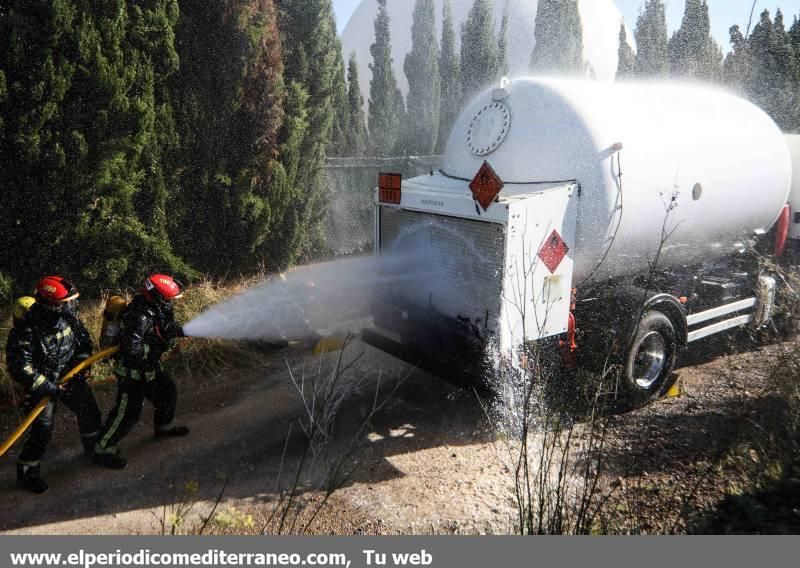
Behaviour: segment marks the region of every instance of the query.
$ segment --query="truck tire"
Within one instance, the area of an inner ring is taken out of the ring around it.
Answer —
[[[677,354],[677,335],[672,321],[660,311],[650,311],[643,317],[635,333],[625,360],[622,381],[624,402],[632,406],[640,406],[660,395],[672,374]]]

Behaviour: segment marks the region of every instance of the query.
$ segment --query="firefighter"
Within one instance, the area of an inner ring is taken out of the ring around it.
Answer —
[[[77,316],[78,290],[67,280],[58,276],[46,276],[37,283],[35,301],[16,323],[9,335],[6,352],[8,369],[13,379],[25,389],[24,411],[29,412],[46,396],[50,399],[42,413],[37,417],[27,435],[17,461],[17,478],[22,487],[34,493],[44,493],[49,487],[40,475],[40,462],[51,438],[55,411],[59,400],[76,415],[84,450],[91,456],[102,422],[100,410],[87,382],[88,372],[84,372],[62,387],[57,384],[58,378],[91,355],[92,343],[88,332]]]
[[[183,336],[183,329],[175,322],[172,301],[182,296],[182,286],[170,276],[156,274],[147,278],[140,294],[136,295],[126,308],[121,319],[119,339],[120,352],[114,372],[118,381],[117,402],[99,436],[94,451],[94,458],[97,463],[113,469],[123,469],[128,463],[121,456],[117,446],[121,439],[128,434],[139,418],[145,397],[154,405],[154,433],[156,438],[179,437],[186,436],[189,432],[187,427],[174,425],[174,418],[177,394],[175,383],[165,372],[161,364],[161,356],[168,351],[174,339]]]

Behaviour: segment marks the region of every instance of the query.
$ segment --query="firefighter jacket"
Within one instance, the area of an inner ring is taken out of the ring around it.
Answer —
[[[37,303],[33,305],[24,318],[18,322],[9,334],[6,351],[8,370],[14,381],[24,387],[27,393],[34,393],[46,396],[58,396],[57,382],[60,377],[91,355],[93,347],[89,333],[77,317],[69,312],[54,312]]]
[[[176,324],[172,304],[148,301],[143,295],[136,295],[122,315],[120,330],[120,350],[117,365],[114,370],[115,374],[133,379],[150,381],[154,379],[160,367],[160,360],[163,354],[170,349],[173,340],[183,334],[181,327]]]

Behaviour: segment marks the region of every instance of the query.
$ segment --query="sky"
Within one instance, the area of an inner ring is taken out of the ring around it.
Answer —
[[[739,24],[743,33],[747,27],[753,0],[708,0],[710,11],[712,27],[712,33],[726,52],[729,48],[729,37],[728,30],[732,25]],[[773,16],[778,7],[782,8],[787,26],[792,24],[793,16],[800,15],[800,0],[757,0],[754,18],[754,25],[763,9],[769,9]],[[340,31],[344,28],[350,16],[362,0],[334,0],[334,8],[336,13],[338,26]],[[640,9],[645,0],[615,0],[627,23],[633,30]],[[680,26],[684,7],[684,0],[666,0],[669,30],[670,34]],[[393,1],[406,1],[411,2],[415,0],[389,0]]]

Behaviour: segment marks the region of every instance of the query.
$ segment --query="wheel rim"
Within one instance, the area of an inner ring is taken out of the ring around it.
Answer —
[[[658,331],[651,331],[640,342],[633,360],[633,378],[637,385],[644,389],[650,389],[660,376],[666,364],[667,358],[667,346],[664,337]]]

